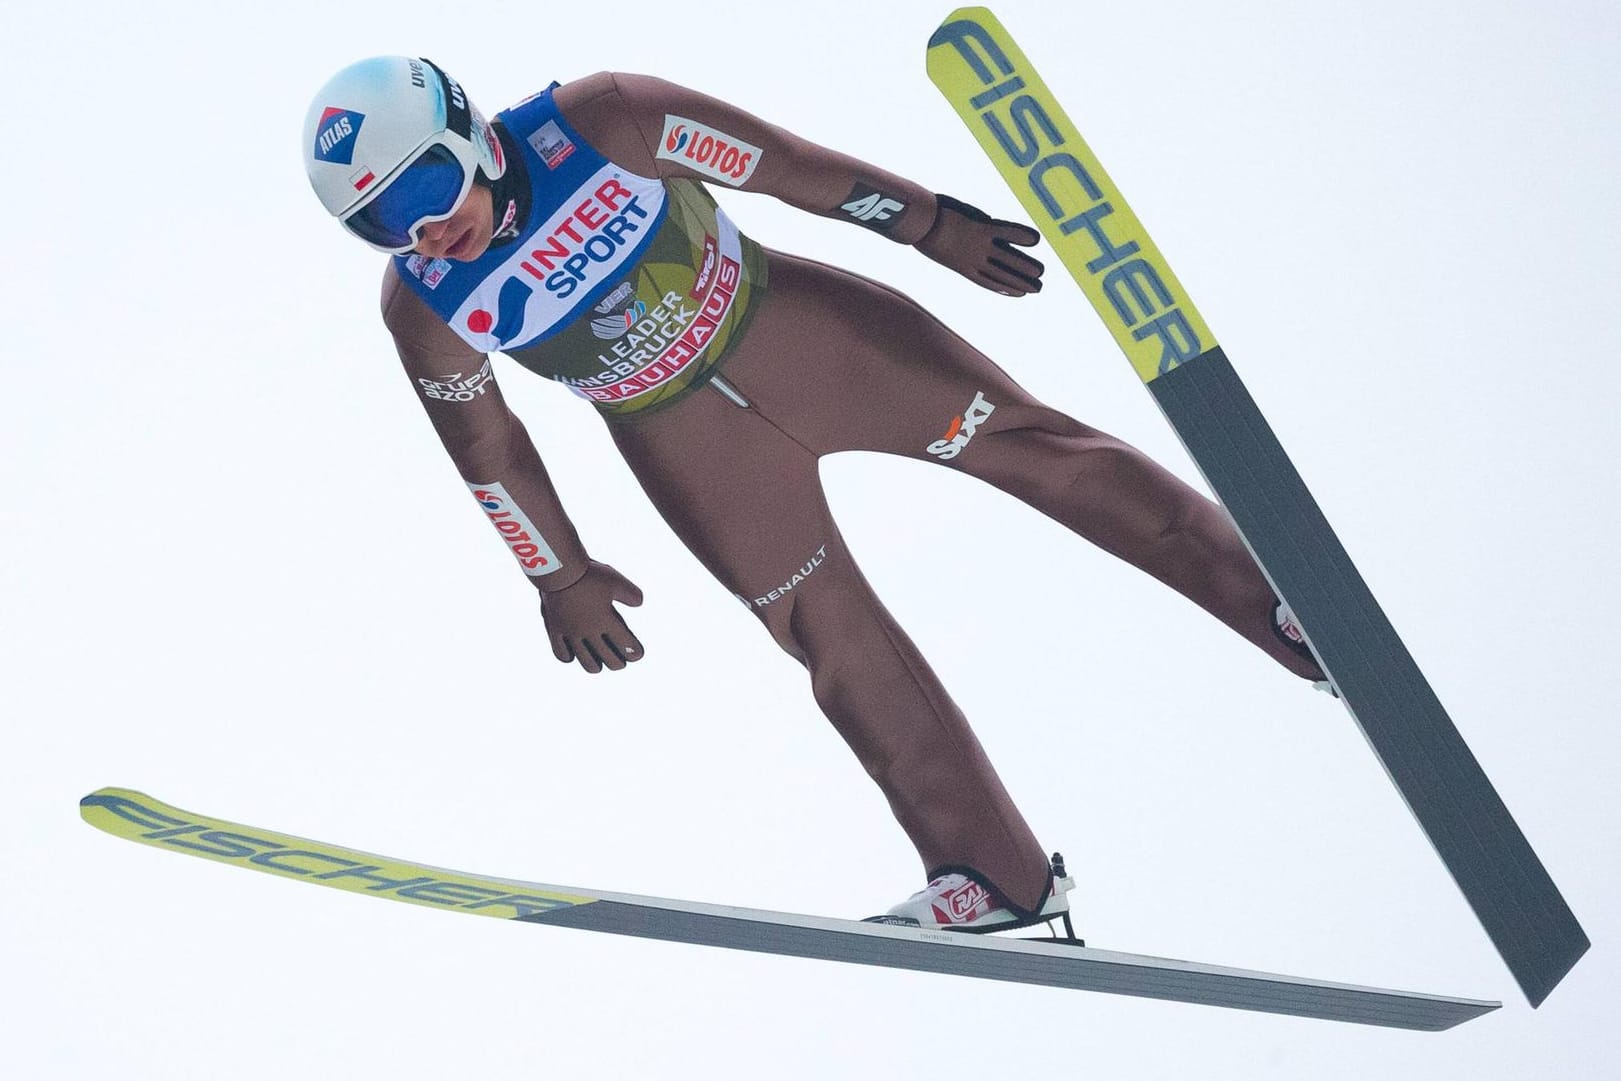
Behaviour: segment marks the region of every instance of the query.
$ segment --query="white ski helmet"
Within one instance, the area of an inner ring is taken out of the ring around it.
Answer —
[[[470,102],[457,82],[427,59],[384,56],[360,61],[341,70],[318,91],[306,115],[303,130],[303,151],[308,178],[325,207],[356,235],[377,249],[399,255],[416,246],[419,227],[454,215],[471,188],[477,170],[493,181],[505,172],[504,155],[493,128]]]

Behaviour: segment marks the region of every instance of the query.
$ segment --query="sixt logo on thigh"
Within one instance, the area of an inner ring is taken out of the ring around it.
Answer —
[[[986,89],[971,98],[969,103],[1010,162],[1023,171],[1029,188],[1061,235],[1072,244],[1054,246],[1079,277],[1081,259],[1091,279],[1087,292],[1104,299],[1099,308],[1118,322],[1110,328],[1146,381],[1198,356],[1212,344],[1201,341],[1199,316],[1173,288],[1177,282],[1137,220],[1077,135],[1072,145],[1044,103],[1052,100],[1033,71],[1028,74],[1038,86],[1033,90],[989,29],[971,19],[957,19],[938,28],[928,47],[951,46]],[[1104,191],[1109,184],[1114,202]]]
[[[99,793],[84,800],[141,828],[139,839],[156,845],[171,847],[226,862],[234,862],[289,877],[303,878],[351,890],[390,895],[396,898],[473,911],[514,918],[571,906],[569,901],[488,888],[416,865],[398,863],[346,850],[335,850],[313,842],[286,843],[290,838],[274,839],[238,826],[222,830],[217,823],[191,821],[151,809],[127,797]]]
[[[928,453],[943,460],[953,459],[968,445],[980,424],[990,417],[996,407],[985,398],[983,392],[977,392],[965,413],[955,417],[942,438],[931,443],[926,448]]]

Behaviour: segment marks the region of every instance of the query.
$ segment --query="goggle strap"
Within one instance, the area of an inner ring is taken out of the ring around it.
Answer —
[[[440,80],[441,89],[447,112],[446,129],[473,143],[471,110],[466,96],[459,84],[429,59],[422,57],[423,62],[433,70]]]

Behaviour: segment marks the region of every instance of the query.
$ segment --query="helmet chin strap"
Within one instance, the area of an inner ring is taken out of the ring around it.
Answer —
[[[482,175],[474,182],[486,186],[492,193],[492,213],[494,231],[491,240],[501,240],[516,236],[523,228],[528,219],[531,197],[528,182],[528,172],[521,155],[511,144],[510,137],[498,118],[492,125],[496,138],[502,142],[506,170],[501,177],[492,181]]]
[[[491,241],[501,239],[505,236],[515,237],[519,231],[517,223],[518,207],[516,199],[508,199],[502,218],[494,223]]]

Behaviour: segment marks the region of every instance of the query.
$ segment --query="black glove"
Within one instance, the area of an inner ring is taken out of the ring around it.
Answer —
[[[565,589],[540,594],[542,614],[556,658],[565,663],[576,659],[588,673],[598,673],[604,666],[618,671],[643,656],[643,647],[613,605],[615,601],[638,607],[644,598],[640,589],[608,565],[590,560],[586,574]]]
[[[1040,240],[1040,233],[1031,226],[993,218],[977,208],[946,195],[937,195],[938,210],[932,228],[915,246],[931,259],[956,271],[985,288],[1010,296],[1018,296],[1040,291],[1044,265],[1032,256],[1016,249],[1014,244],[1029,248]]]

